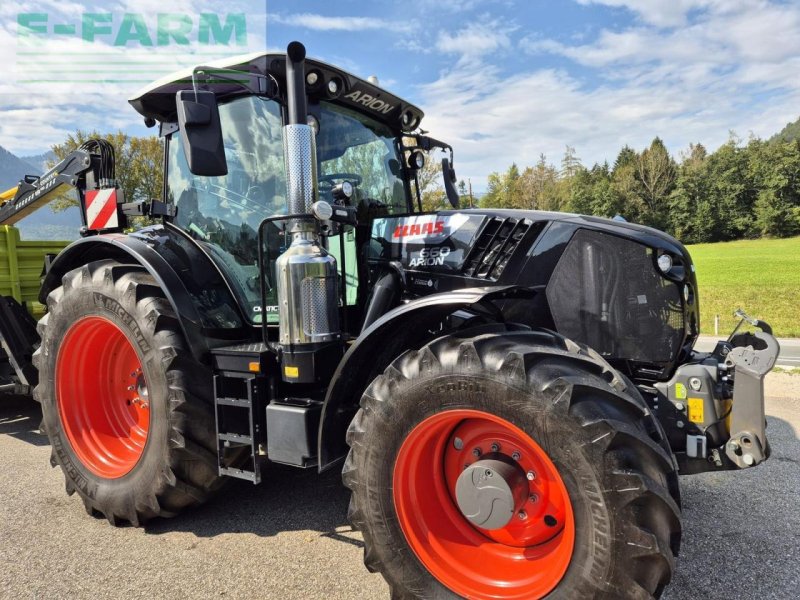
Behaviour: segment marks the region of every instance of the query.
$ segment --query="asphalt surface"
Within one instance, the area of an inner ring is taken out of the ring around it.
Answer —
[[[347,493],[335,472],[322,477],[281,468],[270,471],[260,487],[235,481],[221,498],[175,519],[158,521],[142,529],[110,527],[105,521],[87,516],[79,499],[65,495],[61,471],[49,468],[47,439],[35,432],[40,419],[36,405],[28,401],[0,399],[0,598],[288,598],[330,598],[353,599],[388,598],[388,589],[379,575],[370,575],[362,565],[362,542],[346,523]],[[800,377],[783,374],[768,380],[769,434],[774,453],[767,463],[747,472],[706,474],[683,478],[684,540],[676,576],[667,593],[668,600],[691,598],[797,598],[800,584]]]
[[[775,365],[786,368],[800,368],[800,339],[792,338],[777,338],[780,346],[780,352]],[[694,347],[699,351],[706,352],[713,351],[719,338],[714,336],[700,335]]]

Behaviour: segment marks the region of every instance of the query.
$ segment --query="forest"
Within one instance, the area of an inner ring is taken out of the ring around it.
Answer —
[[[676,157],[671,155],[660,138],[656,137],[648,147],[640,150],[625,146],[619,151],[614,162],[584,166],[573,147],[568,146],[558,165],[552,163],[542,154],[533,166],[511,165],[505,172],[489,174],[487,192],[473,203],[479,206],[564,211],[608,217],[621,216],[627,220],[666,230],[686,243],[702,243],[763,237],[787,237],[800,234],[800,143],[799,120],[768,140],[751,136],[746,142],[732,133],[726,143],[711,153],[700,143],[692,144]],[[442,202],[439,190],[430,190],[425,196],[426,209]],[[461,192],[466,196],[464,183],[460,183]],[[465,196],[463,204],[469,204],[470,198]]]

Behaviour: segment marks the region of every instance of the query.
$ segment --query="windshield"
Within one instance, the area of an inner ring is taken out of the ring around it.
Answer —
[[[317,141],[317,154],[319,162],[320,198],[332,201],[325,195],[336,183],[346,180],[356,185],[354,203],[371,212],[382,209],[390,214],[408,212],[407,198],[396,144],[396,138],[388,127],[354,111],[331,104],[323,104],[321,110],[321,126]]]
[[[249,96],[221,105],[219,110],[229,174],[221,177],[201,177],[190,173],[178,134],[173,134],[169,144],[167,188],[168,200],[176,205],[177,212],[173,222],[201,243],[225,273],[253,323],[261,323],[261,305],[258,260],[258,228],[263,218],[287,212],[282,130],[281,107],[276,101]],[[317,149],[320,198],[333,203],[333,187],[345,180],[356,186],[352,203],[358,207],[360,220],[366,225],[369,218],[408,211],[407,197],[394,138],[390,129],[355,112],[329,104],[322,104],[320,111],[320,131],[317,137]],[[283,243],[277,225],[270,226],[269,251],[272,262],[282,251]],[[269,321],[277,322],[277,309],[273,290],[266,301]],[[357,279],[348,274],[348,302],[354,301]],[[355,249],[348,249],[348,272],[354,269]],[[338,258],[339,246],[338,238],[329,242],[332,251]],[[350,235],[345,238],[352,244],[354,237]]]

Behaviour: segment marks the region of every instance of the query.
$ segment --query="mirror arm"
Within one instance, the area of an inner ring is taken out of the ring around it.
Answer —
[[[196,96],[199,89],[198,74],[209,75],[209,71],[213,71],[213,77],[217,79],[236,84],[244,89],[257,95],[262,95],[270,99],[274,98],[277,95],[279,88],[278,82],[272,74],[268,73],[264,75],[228,69],[217,69],[207,66],[196,66],[192,73],[192,84]],[[249,84],[243,82],[242,77],[255,78],[259,83],[256,90]],[[239,74],[239,78],[224,75],[219,72],[224,70],[231,73],[235,73]],[[263,81],[268,82],[264,85],[260,84]],[[271,80],[272,86],[268,85]]]

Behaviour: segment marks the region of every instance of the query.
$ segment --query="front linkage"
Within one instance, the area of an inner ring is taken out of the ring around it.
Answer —
[[[775,365],[780,349],[779,344],[766,322],[750,318],[739,309],[740,323],[726,341],[719,341],[712,353],[696,353],[691,361],[680,366],[670,381],[654,384],[657,392],[654,406],[670,437],[682,474],[687,474],[718,470],[741,469],[755,466],[768,459],[770,450],[767,439],[764,400],[764,377]],[[762,331],[737,333],[743,322],[758,328]]]

